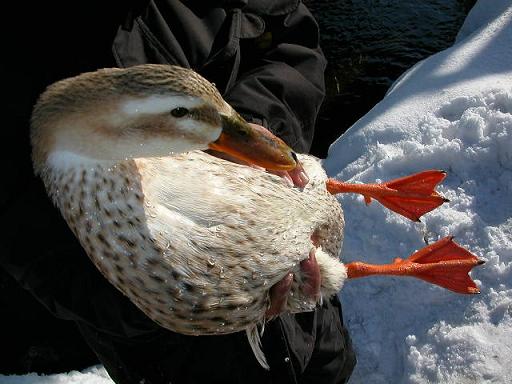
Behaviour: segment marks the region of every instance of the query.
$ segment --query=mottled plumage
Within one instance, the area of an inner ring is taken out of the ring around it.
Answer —
[[[239,331],[262,322],[269,303],[268,289],[292,270],[296,274],[287,309],[296,312],[311,310],[316,303],[301,293],[299,286],[302,278],[298,264],[307,257],[312,246],[311,235],[315,233],[324,252],[317,252],[322,277],[322,295],[330,296],[340,290],[343,279],[330,281],[332,263],[339,263],[328,255],[339,255],[343,231],[343,218],[339,203],[325,189],[325,176],[318,161],[310,157],[300,157],[312,181],[302,190],[290,187],[281,178],[256,169],[228,162],[199,151],[163,158],[133,159],[106,166],[99,163],[78,167],[70,154],[66,161],[71,167],[51,171],[45,179],[48,190],[69,225],[94,263],[110,282],[124,293],[151,318],[164,327],[185,334],[218,334]],[[338,264],[339,273],[344,273]]]

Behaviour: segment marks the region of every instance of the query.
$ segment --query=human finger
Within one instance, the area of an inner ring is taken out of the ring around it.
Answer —
[[[305,277],[305,283],[301,287],[304,294],[312,298],[316,299],[320,296],[321,277],[319,265],[317,261],[315,256],[316,248],[311,248],[308,259],[301,261],[300,265],[301,271]]]
[[[266,312],[266,317],[269,318],[276,316],[283,312],[286,306],[288,295],[290,291],[294,276],[293,273],[288,273],[285,277],[273,286],[270,290],[270,306]]]

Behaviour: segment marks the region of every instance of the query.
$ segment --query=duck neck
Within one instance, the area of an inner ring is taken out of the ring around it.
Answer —
[[[51,152],[48,156],[44,167],[36,170],[41,177],[49,194],[56,205],[60,207],[60,201],[59,196],[62,191],[71,188],[75,183],[89,184],[90,178],[83,176],[101,173],[106,170],[112,169],[129,160],[117,161],[119,160],[101,160],[85,157],[69,151],[62,150]]]

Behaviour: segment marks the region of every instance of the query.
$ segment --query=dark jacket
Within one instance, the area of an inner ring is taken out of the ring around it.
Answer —
[[[0,259],[2,267],[59,318],[75,321],[84,337],[117,383],[195,383],[310,383],[340,383],[347,380],[355,362],[349,339],[342,324],[340,303],[336,298],[327,302],[315,312],[296,315],[284,315],[268,324],[263,338],[263,349],[271,367],[270,371],[263,370],[255,360],[244,333],[210,337],[194,337],[175,334],[156,325],[102,277],[89,260],[47,197],[41,182],[33,176],[29,157],[28,125],[32,104],[47,85],[62,78],[103,67],[128,66],[144,63],[168,63],[192,68],[214,82],[230,104],[249,120],[262,124],[281,137],[299,152],[307,152],[311,144],[316,115],[324,96],[323,72],[325,60],[319,48],[317,24],[303,4],[293,0],[270,1],[131,1],[105,4],[97,1],[36,5],[25,21],[27,34],[7,43],[11,56],[3,64],[4,85],[9,92],[7,127],[2,130],[2,141],[13,144],[2,156],[10,185],[2,190],[1,203],[3,249]],[[24,11],[14,8],[8,15]]]

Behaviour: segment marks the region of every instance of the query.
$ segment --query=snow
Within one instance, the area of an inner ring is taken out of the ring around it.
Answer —
[[[425,245],[424,240],[433,241],[450,234],[456,236],[456,240],[487,262],[471,274],[483,291],[477,296],[461,295],[416,280],[400,278],[369,278],[347,282],[340,295],[344,308],[344,316],[358,354],[358,364],[350,383],[512,383],[512,1],[480,0],[470,12],[452,47],[420,62],[402,76],[387,93],[386,97],[354,125],[330,147],[325,166],[331,176],[354,182],[368,182],[388,180],[425,169],[445,169],[449,174],[438,190],[451,201],[423,217],[421,223],[412,223],[374,203],[366,208],[360,197],[346,195],[340,198],[345,211],[347,225],[342,253],[344,261],[363,260],[375,263],[388,263],[395,257],[405,257]]]
[[[405,278],[375,277],[347,282],[340,295],[344,306],[344,315],[358,355],[358,363],[350,384],[413,383],[512,383],[512,2],[503,0],[480,0],[471,11],[460,31],[454,46],[419,63],[403,75],[388,92],[385,98],[331,146],[325,166],[329,174],[343,180],[367,182],[390,179],[425,169],[445,169],[449,174],[438,190],[452,201],[423,217],[422,223],[412,223],[374,203],[366,208],[361,198],[346,195],[340,198],[345,210],[347,224],[343,254],[344,261],[361,260],[377,263],[388,263],[395,257],[405,257],[424,245],[424,239],[432,241],[450,234],[455,235],[457,242],[467,247],[487,262],[471,273],[483,291],[479,296],[460,295],[420,281]],[[32,374],[21,376],[0,376],[1,384],[51,384],[70,383],[104,384],[112,382],[102,367],[92,367],[86,371],[44,376]]]
[[[0,383],[3,384],[113,384],[113,382],[108,375],[105,369],[101,366],[94,366],[80,372],[74,371],[67,373],[48,375],[38,375],[33,373],[25,375],[0,375]]]

